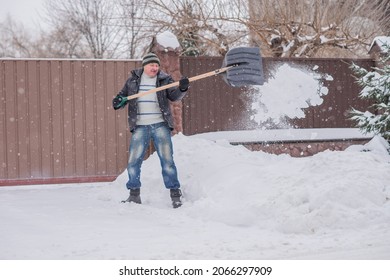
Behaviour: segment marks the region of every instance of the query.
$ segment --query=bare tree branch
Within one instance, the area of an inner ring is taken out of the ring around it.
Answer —
[[[338,54],[354,56],[361,56],[367,53],[367,48],[375,36],[383,35],[383,30],[390,20],[389,14],[385,12],[388,7],[388,1],[370,0],[323,1],[319,0],[308,1],[302,0],[249,0],[249,9],[250,19],[245,23],[251,33],[253,44],[262,46],[263,52],[268,55],[289,57],[294,56],[310,57],[315,56],[326,56],[326,50],[339,49]]]
[[[97,58],[110,58],[114,56],[124,39],[124,33],[117,22],[119,17],[116,13],[118,12],[116,1],[98,0],[80,0],[76,1],[70,0],[47,0],[46,7],[47,18],[50,24],[56,32],[66,27],[73,31],[74,36],[80,38],[80,43],[88,47],[92,57]]]

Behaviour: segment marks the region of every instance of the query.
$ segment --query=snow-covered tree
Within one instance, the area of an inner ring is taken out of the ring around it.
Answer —
[[[380,67],[375,67],[370,71],[363,68],[355,64],[351,64],[351,68],[356,75],[356,79],[359,85],[363,88],[359,96],[364,99],[368,99],[373,101],[373,103],[370,107],[371,111],[367,111],[363,112],[352,108],[351,115],[352,115],[351,119],[357,121],[357,126],[365,133],[373,133],[378,134],[390,142],[390,45],[387,44],[382,47],[386,55],[380,59]]]

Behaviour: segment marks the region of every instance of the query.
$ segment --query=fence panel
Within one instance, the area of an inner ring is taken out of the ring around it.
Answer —
[[[357,85],[349,67],[353,61],[357,64],[367,68],[374,66],[374,61],[367,59],[352,60],[348,59],[319,59],[263,58],[264,75],[267,80],[272,72],[284,63],[296,68],[304,70],[316,69],[316,73],[331,75],[333,79],[329,81],[324,80],[324,85],[329,91],[327,95],[323,97],[323,103],[319,106],[315,106],[305,109],[305,119],[290,119],[289,122],[292,127],[299,128],[346,128],[355,126],[348,118],[348,111],[353,107],[361,110],[367,107],[370,103],[357,98],[361,88]],[[251,101],[251,93],[246,89],[230,88],[221,77],[216,76],[194,82],[187,95],[183,100],[183,127],[184,133],[189,135],[213,131],[246,130],[259,128],[259,125],[252,120]],[[220,68],[222,63],[222,57],[210,57],[192,58],[182,57],[181,62],[182,73],[188,76],[194,76],[209,71]]]
[[[245,95],[240,89],[230,87],[224,82],[220,76],[212,76],[192,83],[189,92],[183,100],[183,129],[185,134],[194,134],[212,131],[227,130],[233,130],[243,126],[240,124],[247,114],[247,104]],[[222,64],[222,58],[218,57],[186,57],[181,59],[181,70],[182,74],[191,77],[220,68]]]
[[[1,146],[0,163],[0,185],[26,184],[31,183],[113,180],[126,166],[128,156],[127,152],[130,135],[128,131],[126,110],[114,111],[111,105],[112,97],[121,89],[131,70],[140,65],[137,61],[71,60],[16,60],[6,59],[0,61],[0,142]]]

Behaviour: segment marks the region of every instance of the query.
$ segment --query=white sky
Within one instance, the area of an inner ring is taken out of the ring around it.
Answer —
[[[0,0],[0,21],[4,20],[8,13],[15,21],[20,21],[28,27],[32,27],[37,25],[40,23],[40,19],[37,13],[41,11],[45,0]]]

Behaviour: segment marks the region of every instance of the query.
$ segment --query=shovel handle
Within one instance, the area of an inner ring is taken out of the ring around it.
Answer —
[[[133,99],[137,98],[153,93],[166,89],[177,86],[179,86],[179,82],[175,82],[163,86],[151,89],[147,91],[138,93],[133,95],[127,96],[126,99],[124,97],[124,102]],[[189,81],[192,82],[198,80],[225,72],[231,68],[236,66],[237,65],[232,65],[230,66],[229,66],[218,69],[202,74],[192,77],[189,78]]]

